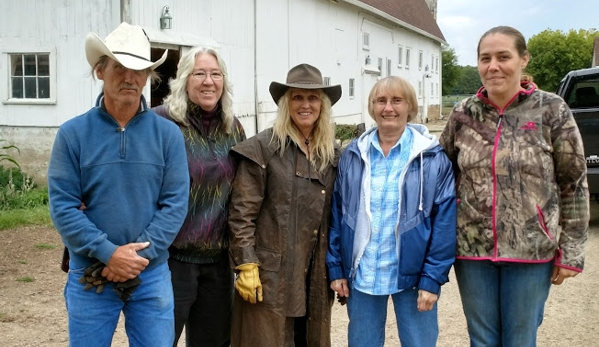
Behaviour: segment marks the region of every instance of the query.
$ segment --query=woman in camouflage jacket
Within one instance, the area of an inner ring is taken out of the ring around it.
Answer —
[[[440,140],[454,166],[458,201],[457,254],[455,269],[472,346],[536,346],[536,336],[551,283],[560,285],[565,278],[574,276],[583,270],[589,215],[589,201],[582,141],[575,121],[566,103],[559,96],[539,90],[533,83],[520,83],[522,72],[530,59],[523,35],[514,28],[502,26],[491,29],[480,38],[478,49],[478,68],[483,86],[475,95],[462,101],[454,107]]]

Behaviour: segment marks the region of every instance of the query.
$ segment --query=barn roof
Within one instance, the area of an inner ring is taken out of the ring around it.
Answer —
[[[438,25],[431,11],[424,0],[360,0],[352,1],[350,0],[345,2],[357,4],[362,3],[375,10],[374,13],[379,11],[392,17],[401,22],[406,23],[408,28],[412,29],[416,28],[438,40],[445,42],[445,38]]]

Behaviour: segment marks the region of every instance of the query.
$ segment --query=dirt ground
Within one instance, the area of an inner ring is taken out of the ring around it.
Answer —
[[[59,268],[62,247],[56,231],[50,227],[36,226],[0,231],[0,347],[30,346],[64,346],[68,345],[66,314],[62,292],[66,275]],[[564,285],[553,287],[546,308],[544,321],[539,332],[538,346],[564,347],[599,346],[599,297],[596,292],[599,287],[599,204],[593,204],[585,270],[583,274],[567,281]],[[469,346],[467,332],[455,279],[452,274],[451,281],[444,286],[439,305],[440,333],[438,347]],[[345,308],[336,303],[333,311],[332,346],[346,346],[347,316]],[[392,307],[388,308],[387,346],[399,346]],[[128,346],[121,320],[115,334],[113,346]]]

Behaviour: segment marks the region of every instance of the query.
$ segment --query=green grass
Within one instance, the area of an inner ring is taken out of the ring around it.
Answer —
[[[48,206],[43,205],[38,207],[20,209],[0,210],[0,230],[9,229],[25,225],[46,225],[51,226],[52,224],[49,214]]]
[[[23,264],[23,265],[27,264],[27,261],[23,260],[19,260],[17,261],[19,264]]]
[[[37,244],[34,246],[36,249],[45,250],[55,249],[57,246],[58,245],[50,244],[40,243],[42,244]]]
[[[25,277],[21,277],[17,279],[17,281],[25,283],[30,283],[35,281],[35,278],[28,276],[23,276]]]

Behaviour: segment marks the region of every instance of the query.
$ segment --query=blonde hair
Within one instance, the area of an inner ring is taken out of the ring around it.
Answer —
[[[370,92],[368,99],[368,112],[372,119],[376,120],[374,113],[375,99],[378,94],[387,92],[395,96],[401,96],[409,105],[407,122],[409,122],[413,120],[418,113],[418,105],[415,91],[412,85],[408,81],[401,77],[395,76],[388,76],[376,82]]]
[[[229,81],[226,66],[218,52],[212,48],[199,46],[198,45],[182,56],[178,64],[176,78],[169,81],[170,93],[164,100],[164,104],[171,118],[180,123],[189,126],[186,116],[188,106],[187,81],[193,70],[197,56],[204,54],[208,54],[214,56],[223,74],[223,91],[219,102],[221,109],[221,121],[222,119],[221,129],[224,133],[229,134],[233,131],[234,117],[232,95],[232,87]]]
[[[332,117],[332,108],[330,98],[320,89],[318,90],[321,101],[321,108],[319,117],[316,121],[312,132],[313,136],[310,142],[311,154],[309,157],[311,164],[316,168],[316,159],[320,157],[321,163],[317,170],[322,173],[328,165],[332,164],[335,156],[334,147],[335,134],[333,125],[331,121]],[[303,144],[305,139],[296,126],[291,117],[290,106],[291,96],[291,88],[279,99],[278,106],[277,116],[273,124],[273,135],[271,141],[278,143],[281,149],[280,154],[282,157],[288,146],[288,138],[299,147]]]

